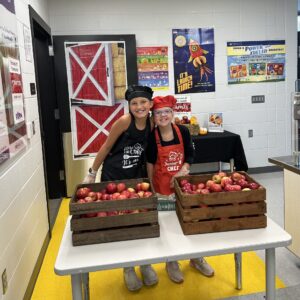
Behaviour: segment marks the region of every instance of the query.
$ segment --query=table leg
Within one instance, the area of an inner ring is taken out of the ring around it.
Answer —
[[[220,160],[218,163],[218,171],[221,172],[222,170],[222,163]]]
[[[83,273],[82,276],[83,294],[84,292],[84,300],[88,300],[90,299],[89,286],[89,273]]]
[[[265,249],[266,257],[266,300],[275,300],[276,289],[275,288],[275,271],[276,267],[275,262],[275,248]]]
[[[71,275],[72,293],[72,299],[75,300],[82,300],[82,281],[81,274],[75,274]]]
[[[242,288],[242,253],[234,253],[235,265],[235,276],[236,288],[237,290],[241,290]]]
[[[230,171],[233,172],[234,170],[234,160],[232,157],[230,160]]]

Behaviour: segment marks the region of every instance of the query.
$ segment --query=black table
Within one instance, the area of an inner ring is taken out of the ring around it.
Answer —
[[[226,131],[222,133],[210,132],[206,135],[192,136],[192,140],[195,148],[195,152],[194,163],[224,162],[231,163],[231,170],[233,163],[236,171],[247,171],[248,167],[241,139],[239,135]]]

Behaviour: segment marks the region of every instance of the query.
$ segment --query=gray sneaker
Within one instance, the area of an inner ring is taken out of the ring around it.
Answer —
[[[199,258],[191,259],[190,262],[190,266],[196,269],[202,274],[205,276],[210,277],[214,276],[214,272],[213,268],[209,265],[203,257],[201,257]]]
[[[128,268],[124,268],[123,271],[124,281],[126,286],[129,291],[137,291],[141,289],[143,285],[142,281],[137,276],[134,267],[126,267]]]
[[[143,281],[146,286],[150,286],[154,285],[158,283],[158,279],[157,275],[155,271],[151,265],[143,265],[139,267],[142,275]]]
[[[172,261],[174,262],[167,262],[166,265],[166,270],[170,279],[174,282],[177,283],[182,283],[184,281],[183,274],[180,269],[177,261]]]

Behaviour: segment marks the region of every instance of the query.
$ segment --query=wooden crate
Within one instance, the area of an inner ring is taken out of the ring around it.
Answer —
[[[82,187],[89,187],[93,191],[101,191],[109,182],[102,182],[91,184],[79,184],[76,188],[69,206],[70,213],[72,216],[71,220],[72,240],[74,246],[117,241],[143,238],[158,237],[160,233],[159,230],[157,204],[157,198],[155,194],[147,198],[139,198],[119,200],[111,200],[98,202],[80,203],[76,203],[76,191]],[[126,210],[142,210],[144,211],[134,213],[101,217],[86,217],[86,214],[100,212],[123,211]],[[146,178],[135,179],[118,181],[114,181],[114,183],[124,182],[127,187],[135,187],[137,183],[144,182],[151,182]],[[152,187],[148,191],[153,191]]]
[[[203,182],[203,183],[212,178],[212,174],[207,174],[203,175],[199,175],[179,177],[175,179],[176,207],[176,212],[183,231],[185,235],[192,234],[237,230],[245,229],[262,228],[267,226],[267,219],[265,215],[266,211],[266,190],[262,185],[258,190],[230,192],[224,192],[205,194],[186,194],[182,193],[179,183],[181,179],[187,179],[193,184]],[[257,182],[245,172],[238,172],[244,175],[249,182]]]

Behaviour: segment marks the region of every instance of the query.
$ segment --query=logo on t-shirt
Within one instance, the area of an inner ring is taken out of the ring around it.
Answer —
[[[135,145],[131,146],[126,146],[124,149],[123,159],[122,168],[125,169],[131,168],[134,166],[138,165],[139,162],[141,157],[144,150],[141,144],[137,143]]]

